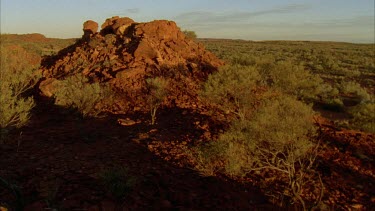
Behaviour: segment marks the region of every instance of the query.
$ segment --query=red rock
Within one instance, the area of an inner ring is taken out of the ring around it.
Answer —
[[[82,36],[86,37],[91,36],[89,35],[93,34],[97,33],[98,27],[98,23],[94,22],[96,21],[89,20],[85,22],[84,21],[83,27],[84,35]]]
[[[102,25],[101,28],[101,34],[105,35],[111,33],[113,33],[119,35],[123,35],[127,28],[135,21],[127,17],[120,18],[119,16],[114,16],[114,17],[107,19],[106,20]]]

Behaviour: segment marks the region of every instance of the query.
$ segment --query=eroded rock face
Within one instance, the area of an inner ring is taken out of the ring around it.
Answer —
[[[168,100],[181,106],[184,104],[195,103],[200,83],[211,73],[224,63],[206,50],[203,45],[185,37],[174,21],[160,20],[144,23],[137,23],[129,18],[111,17],[103,23],[100,33],[94,33],[94,29],[88,27],[92,33],[87,39],[80,40],[75,44],[63,50],[56,56],[44,59],[41,70],[46,80],[41,82],[40,89],[42,94],[48,96],[53,95],[51,89],[45,90],[46,83],[50,84],[55,80],[60,80],[67,76],[75,74],[82,73],[92,80],[111,85],[124,99],[115,107],[125,110],[138,109],[144,107],[145,78],[161,76],[169,81],[171,91]]]

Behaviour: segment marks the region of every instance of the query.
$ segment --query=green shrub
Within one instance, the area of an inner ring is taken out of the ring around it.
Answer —
[[[227,172],[234,175],[239,175],[255,168],[275,168],[281,160],[284,163],[297,160],[295,159],[302,159],[306,156],[313,146],[311,137],[315,132],[315,127],[312,121],[314,113],[310,107],[288,96],[283,95],[281,96],[264,100],[263,104],[254,114],[251,118],[245,121],[234,121],[229,131],[221,135],[219,141],[227,143],[228,147],[227,155],[228,163]],[[281,169],[287,166],[280,166]],[[282,154],[282,157],[277,157]]]
[[[218,172],[220,171],[220,166],[221,166],[223,162],[222,153],[226,149],[226,145],[224,143],[218,142],[209,142],[209,143],[201,145],[196,146],[190,149],[188,153],[192,158],[195,162],[194,167],[201,175],[206,176],[213,176]]]
[[[344,95],[352,96],[353,97],[357,99],[358,103],[371,100],[370,99],[370,96],[367,91],[363,88],[362,89],[361,85],[353,81],[345,81],[341,83],[339,88],[341,93]]]
[[[147,98],[147,103],[150,109],[151,117],[151,124],[154,125],[156,120],[156,114],[157,110],[166,97],[168,93],[167,86],[168,88],[168,82],[166,79],[159,77],[155,77],[157,78],[150,78],[146,79],[146,85],[148,93]]]
[[[0,98],[1,103],[0,108],[0,128],[5,129],[14,127],[18,128],[24,126],[28,121],[30,117],[30,113],[31,109],[35,106],[34,100],[30,97],[25,99],[26,98],[18,98],[14,96],[6,91],[2,90]]]
[[[31,64],[33,57],[22,48],[1,48],[0,93],[0,132],[2,136],[11,128],[18,128],[24,126],[28,121],[30,117],[30,111],[35,105],[34,101],[32,97],[25,97],[25,92],[33,87],[39,78],[39,75],[35,73],[37,66]]]
[[[314,113],[312,108],[290,96],[284,95],[271,94],[266,96],[252,116],[243,120],[238,119],[233,121],[229,130],[221,134],[217,142],[212,143],[222,150],[216,150],[217,156],[224,160],[225,164],[225,173],[234,176],[243,176],[252,172],[263,172],[272,171],[273,175],[280,179],[285,178],[288,185],[284,194],[288,195],[302,203],[304,207],[304,202],[301,197],[303,186],[306,181],[306,176],[310,171],[317,155],[316,148],[313,138],[316,132],[316,129],[313,123],[313,117]]]
[[[90,116],[92,117],[96,117],[101,113],[101,109],[97,109],[98,104],[105,99],[110,98],[111,92],[109,88],[103,86],[98,83],[89,83],[89,79],[80,74],[78,74],[69,77],[61,81],[58,85],[57,91],[54,95],[56,105],[58,105],[70,108],[75,109],[80,112],[83,118]]]
[[[209,102],[217,104],[221,109],[227,113],[233,113],[237,115],[240,119],[244,119],[248,115],[248,111],[254,106],[253,104],[255,99],[253,91],[255,90],[260,79],[260,76],[258,72],[254,67],[237,65],[231,66],[225,66],[219,69],[219,71],[209,76],[203,87],[203,89],[200,94],[201,98],[209,101]]]
[[[278,62],[274,65],[265,66],[264,64],[259,70],[259,71],[262,76],[262,81],[267,85],[272,88],[280,91],[287,94],[293,95],[300,99],[306,100],[310,100],[314,99],[324,91],[318,88],[323,85],[323,80],[317,75],[312,74],[301,65],[295,65],[288,61],[284,61],[282,62]]]
[[[235,55],[231,55],[225,59],[230,61],[232,65],[239,65],[248,66],[252,66],[256,65],[257,61],[255,57],[249,55],[243,54],[233,54]]]

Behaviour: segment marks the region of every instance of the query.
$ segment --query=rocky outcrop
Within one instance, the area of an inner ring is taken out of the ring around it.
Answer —
[[[100,33],[95,33],[95,27],[87,26],[84,30],[89,30],[91,35],[85,39],[81,39],[75,44],[63,50],[56,56],[43,59],[41,71],[46,81],[42,81],[40,86],[45,88],[46,83],[53,84],[53,80],[60,80],[67,76],[75,74],[82,73],[94,81],[109,84],[124,98],[117,107],[123,109],[141,109],[144,95],[145,79],[160,76],[169,80],[171,92],[168,101],[180,104],[194,103],[197,96],[197,91],[202,81],[206,79],[208,75],[217,69],[223,62],[215,57],[212,53],[206,51],[203,45],[185,37],[174,21],[158,20],[145,23],[137,23],[129,18],[112,17],[108,19],[102,24]],[[45,91],[41,90],[43,95],[52,95],[51,91]]]

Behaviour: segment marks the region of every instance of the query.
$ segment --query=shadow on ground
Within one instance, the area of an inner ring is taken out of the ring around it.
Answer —
[[[150,126],[148,122],[148,116],[138,114],[129,118],[140,120],[140,123],[130,126],[124,126],[117,124],[117,119],[126,116],[112,116],[101,119],[92,119],[82,120],[64,109],[50,105],[37,108],[29,126],[11,134],[4,145],[0,145],[0,176],[18,185],[24,197],[27,210],[39,210],[56,207],[66,210],[161,210],[169,209],[182,210],[264,210],[273,208],[259,190],[246,188],[234,182],[214,177],[202,177],[195,171],[191,169],[177,166],[172,162],[167,162],[150,150],[150,144],[158,140],[161,144],[175,141],[186,140],[196,140],[206,135],[202,125],[210,125],[208,117],[186,110],[176,108],[168,111],[161,111],[159,117],[159,125]],[[137,181],[131,190],[121,202],[116,202],[100,180],[100,175],[105,169],[120,167],[127,167],[130,176],[135,177]],[[8,204],[14,203],[14,199],[7,189],[1,188],[0,193],[0,202]]]

